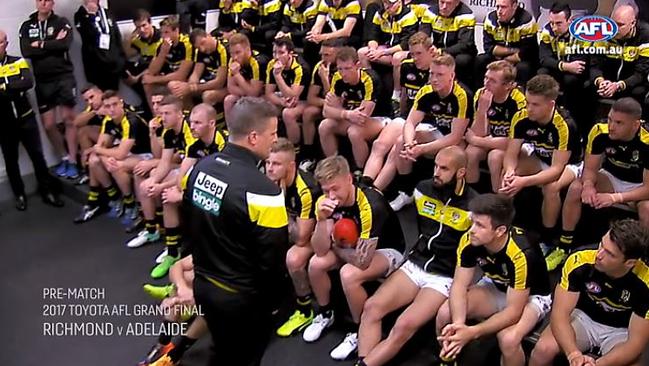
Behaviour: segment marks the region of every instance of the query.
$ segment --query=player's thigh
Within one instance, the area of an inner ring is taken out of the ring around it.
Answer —
[[[519,154],[518,162],[516,170],[516,174],[520,176],[527,176],[535,174],[541,171],[543,167],[541,160],[534,156],[530,156],[526,154]]]

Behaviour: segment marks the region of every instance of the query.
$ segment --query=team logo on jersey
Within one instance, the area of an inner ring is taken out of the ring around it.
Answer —
[[[527,135],[531,137],[535,137],[539,135],[539,131],[536,129],[528,129],[526,132]]]
[[[432,111],[435,112],[439,112],[442,108],[439,104],[436,104],[432,106]]]
[[[597,294],[601,292],[601,288],[597,283],[593,282],[589,282],[585,284],[587,291],[592,293]]]
[[[406,79],[410,81],[412,81],[416,80],[416,76],[414,74],[410,73],[408,75],[407,73]]]
[[[569,31],[574,37],[582,41],[589,42],[603,42],[612,39],[618,32],[618,27],[617,23],[608,17],[596,15],[590,15],[588,16],[584,16],[576,19],[570,24]]]
[[[612,155],[616,154],[617,150],[613,147],[607,147],[605,150],[606,154],[608,155]]]
[[[481,257],[479,257],[478,259],[477,257],[477,262],[478,266],[482,267],[488,264],[488,261]]]
[[[549,144],[553,144],[554,143],[553,139],[553,135],[551,134],[549,134],[547,138],[548,138],[548,142]]]
[[[623,290],[620,298],[621,302],[626,303],[629,301],[631,293],[627,290]]]
[[[52,27],[48,27],[47,30],[47,34],[48,36],[52,36],[54,33],[54,28]]]
[[[639,152],[638,150],[634,150],[632,153],[631,159],[633,162],[637,162],[639,159]]]
[[[490,108],[487,113],[487,114],[488,117],[492,117],[496,115],[497,111],[495,110],[496,109]]]
[[[461,218],[460,214],[456,212],[453,212],[451,216],[451,220],[453,223],[457,223]]]

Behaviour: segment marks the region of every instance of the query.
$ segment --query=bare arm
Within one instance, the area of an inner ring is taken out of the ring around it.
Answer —
[[[554,337],[566,356],[576,352],[582,353],[577,347],[576,336],[574,330],[571,325],[571,321],[570,316],[576,305],[579,298],[579,292],[570,292],[557,285],[552,305],[551,320],[550,324]]]
[[[507,174],[515,175],[515,173],[518,163],[518,159],[524,140],[522,139],[518,139],[510,138],[508,142],[503,164],[503,171]]]
[[[628,328],[628,337],[626,341],[617,345],[607,354],[596,360],[597,366],[631,365],[641,357],[649,339],[649,320],[641,317],[633,313],[630,320]]]
[[[135,139],[125,139],[127,140],[122,140],[118,146],[113,148],[97,147],[95,149],[96,154],[108,157],[112,157],[118,160],[122,160],[126,158],[131,150],[135,143]]]
[[[526,177],[526,186],[533,186],[542,185],[558,180],[565,168],[569,160],[571,153],[570,151],[564,151],[554,150],[552,156],[552,165],[547,169],[542,170],[536,174]]]
[[[529,288],[522,290],[511,288],[508,288],[506,300],[507,302],[505,309],[493,315],[486,320],[473,326],[475,334],[475,339],[485,335],[494,334],[505,328],[510,326],[518,322],[528,301],[530,292]]]
[[[449,301],[452,323],[457,324],[466,324],[467,302],[467,291],[472,282],[475,271],[475,267],[468,268],[457,265],[456,267],[450,292]]]
[[[324,98],[320,98],[319,95],[321,88],[320,86],[316,85],[311,85],[308,90],[307,103],[310,105],[318,107],[323,107],[325,102]]]

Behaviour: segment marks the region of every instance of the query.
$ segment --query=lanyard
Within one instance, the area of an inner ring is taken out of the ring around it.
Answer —
[[[46,37],[46,33],[48,20],[42,21],[44,22],[38,21],[39,31],[39,37],[41,41],[44,41]]]
[[[101,7],[99,7],[99,14],[95,16],[95,22],[97,27],[100,31],[101,33],[105,34],[109,34],[110,32],[107,16],[104,9]]]

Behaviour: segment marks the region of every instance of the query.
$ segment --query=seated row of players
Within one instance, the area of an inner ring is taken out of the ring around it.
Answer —
[[[298,120],[302,115],[304,143],[301,148],[302,158],[312,159],[316,124],[321,114],[326,118],[319,125],[320,143],[326,156],[337,155],[337,135],[346,135],[351,142],[355,166],[373,185],[384,192],[392,182],[401,192],[391,204],[396,210],[410,201],[409,195],[420,176],[413,174],[412,162],[425,163],[444,146],[465,145],[470,159],[466,178],[470,184],[479,181],[479,161],[487,159],[493,190],[513,195],[526,186],[544,186],[544,225],[543,242],[552,245],[554,228],[561,208],[560,191],[574,181],[582,168],[573,165],[581,159],[581,148],[574,124],[564,110],[555,105],[560,92],[557,82],[547,75],[537,76],[528,83],[526,96],[515,86],[516,70],[507,60],[495,61],[487,66],[484,88],[478,90],[475,99],[467,88],[455,80],[454,59],[448,55],[435,53],[429,37],[417,32],[408,42],[412,59],[404,60],[401,70],[401,114],[405,119],[387,119],[379,116],[387,114],[385,104],[378,101],[381,86],[374,71],[362,68],[356,50],[333,43],[323,43],[320,61],[312,74],[312,84],[306,89],[305,68],[293,53],[292,43],[285,39],[276,40],[273,47],[274,59],[269,63],[265,97],[281,108],[289,139],[296,144],[300,139]],[[639,121],[642,110],[639,104],[628,98],[617,102],[611,112],[611,123],[623,123],[628,129],[618,137],[615,126],[611,143],[600,125],[595,126],[599,131],[595,155],[607,154],[605,170],[614,170],[613,176],[632,185],[609,187],[600,182],[599,193],[622,193],[618,195],[599,195],[596,203],[590,198],[583,201],[597,208],[624,202],[637,202],[641,220],[646,220],[646,185],[641,187],[648,139]],[[230,106],[249,89],[257,96],[262,90],[260,55],[255,53],[244,35],[233,35],[230,40],[231,68],[227,81],[229,94],[224,100],[226,117]],[[575,185],[564,211],[563,240],[568,245],[578,219],[579,189]],[[216,38],[202,31],[194,31],[193,41],[201,51],[209,52],[223,48]],[[552,252],[550,269],[555,268],[567,255],[560,247]],[[617,149],[613,146],[620,140],[629,141],[633,148],[629,154],[618,156],[625,147]],[[130,191],[126,189],[122,193],[128,198]],[[415,169],[415,173],[427,170]]]
[[[315,342],[335,321],[329,295],[331,284],[327,271],[339,267],[341,281],[354,324],[343,341],[331,351],[331,358],[341,360],[358,350],[358,365],[382,365],[392,359],[420,327],[435,317],[440,344],[440,359],[452,362],[470,341],[491,334],[497,334],[503,365],[524,365],[526,360],[521,341],[552,310],[550,326],[544,331],[530,359],[531,365],[550,365],[561,350],[571,362],[595,361],[586,352],[596,347],[601,350],[600,364],[636,365],[646,345],[649,328],[649,310],[644,299],[649,293],[649,268],[646,263],[648,231],[636,220],[614,222],[597,247],[579,248],[564,266],[562,279],[555,292],[555,303],[553,307],[549,277],[540,247],[527,240],[525,231],[512,225],[515,213],[511,199],[501,194],[478,194],[466,184],[467,153],[457,146],[443,148],[435,157],[434,177],[417,183],[415,190],[419,238],[411,250],[404,254],[404,240],[398,220],[382,195],[376,189],[354,181],[347,161],[339,156],[329,157],[318,163],[314,175],[297,168],[294,149],[288,140],[281,139],[273,147],[266,163],[267,175],[283,188],[290,219],[289,230],[293,245],[287,253],[286,264],[296,291],[296,310],[287,322],[276,331],[279,336],[288,336],[303,330],[304,341]],[[406,306],[386,339],[381,339],[381,321],[387,314]],[[338,226],[351,219],[358,239],[351,244],[337,237]],[[362,283],[387,278],[369,299]],[[475,282],[475,271],[479,268],[485,275]],[[467,319],[482,321],[474,325],[467,325]],[[313,295],[317,303],[315,309],[311,304]]]
[[[323,43],[346,44],[358,48],[361,65],[366,68],[388,65],[394,76],[393,82],[383,81],[383,89],[392,87],[394,99],[401,93],[400,67],[404,60],[411,56],[409,38],[419,30],[432,38],[433,52],[454,56],[460,80],[467,85],[481,85],[489,62],[505,60],[516,66],[518,83],[522,87],[540,65],[539,73],[552,75],[560,84],[565,93],[562,100],[578,123],[584,137],[592,125],[592,108],[583,108],[583,97],[612,98],[630,96],[645,104],[649,58],[644,45],[649,43],[649,29],[645,23],[638,21],[632,6],[617,7],[611,17],[620,25],[618,34],[603,47],[624,47],[624,57],[616,54],[587,56],[571,53],[569,46],[579,44],[569,32],[571,10],[567,4],[556,3],[551,7],[549,24],[542,29],[540,46],[536,40],[539,29],[532,16],[515,0],[499,0],[495,11],[485,18],[484,35],[485,53],[477,56],[474,35],[475,18],[468,7],[459,0],[442,0],[433,5],[405,4],[401,0],[387,1],[374,7],[368,6],[368,18],[366,26],[361,26],[360,7],[357,1],[328,2],[324,0],[317,5],[310,1],[293,1],[283,5],[284,10],[280,10],[280,4],[275,0],[269,7],[284,14],[284,23],[275,36],[260,44],[244,26],[232,27],[232,22],[224,21],[222,27],[211,33],[219,39],[204,40],[206,33],[200,30],[192,37],[179,33],[177,21],[173,17],[163,20],[160,32],[153,27],[147,12],[140,12],[135,19],[136,30],[127,48],[132,56],[138,57],[128,83],[142,82],[149,101],[152,84],[168,85],[176,97],[200,97],[210,105],[221,102],[227,93],[257,96],[270,93],[262,87],[272,76],[274,67],[267,67],[268,59],[262,53],[272,53],[272,40],[288,38],[297,46],[304,48],[304,60],[300,57],[290,63],[283,62],[286,86],[304,85],[303,94],[276,85],[275,92],[281,92],[283,100],[275,99],[275,104],[285,107],[286,103],[306,100],[309,78],[294,77],[300,82],[291,82],[290,74],[298,65],[303,68],[302,75],[309,75],[308,69],[317,70],[318,53]],[[234,17],[237,23],[252,24],[245,16],[234,16],[252,9],[250,4],[235,1],[222,3],[221,7],[230,8],[232,12],[222,11],[222,17]],[[259,51],[239,52],[225,47],[234,35],[236,44],[241,44],[243,36]],[[291,142],[299,143],[295,120],[303,119],[298,110],[288,114],[287,129],[291,131]],[[361,43],[349,39],[360,39],[354,32],[366,30],[365,41]],[[324,33],[320,28],[334,25],[335,32]],[[243,79],[235,76],[243,69],[244,87],[236,87]],[[307,46],[313,39],[318,45],[312,53]],[[578,93],[590,84],[593,92]],[[293,46],[287,47],[289,53],[294,53]],[[304,142],[310,142],[305,130]],[[257,6],[265,9],[264,1]],[[192,60],[197,66],[192,71]]]

